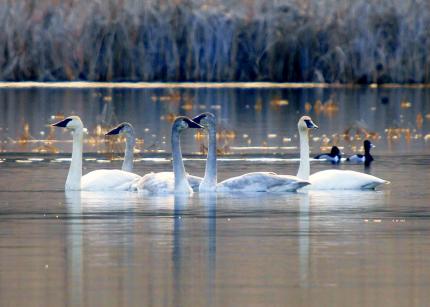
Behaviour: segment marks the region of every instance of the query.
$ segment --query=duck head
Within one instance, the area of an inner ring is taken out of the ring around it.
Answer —
[[[363,144],[364,148],[365,151],[369,151],[370,149],[375,147],[376,146],[372,144],[369,140],[365,140]]]
[[[331,149],[330,155],[334,157],[335,156],[339,156],[339,157],[341,156],[341,152],[337,146],[333,146]]]

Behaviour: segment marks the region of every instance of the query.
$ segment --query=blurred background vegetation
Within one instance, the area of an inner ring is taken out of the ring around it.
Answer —
[[[216,0],[2,0],[0,6],[0,81],[20,81],[27,80],[50,81],[86,80],[93,81],[258,81],[368,83],[428,83],[430,79],[430,1],[424,0]]]

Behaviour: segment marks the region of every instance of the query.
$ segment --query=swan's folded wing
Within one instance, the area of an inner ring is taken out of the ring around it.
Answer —
[[[133,190],[143,193],[148,194],[169,194],[174,192],[174,176],[173,172],[161,172],[157,173],[150,173],[145,175],[134,184],[133,185]]]
[[[253,172],[225,180],[218,184],[217,190],[223,192],[235,191],[250,192],[290,192],[295,191],[299,188],[309,184],[309,183],[294,176],[282,175],[278,175],[274,173],[264,172]]]
[[[141,178],[140,176],[133,173],[120,170],[111,170],[104,169],[92,171],[82,177],[81,182],[81,189],[88,191],[129,191],[132,184]]]
[[[282,184],[274,187],[273,186],[272,191],[280,190],[278,191],[282,192],[293,192],[303,187],[310,185],[310,182],[306,180],[300,179],[299,177],[290,175],[275,175],[278,177],[282,180]]]

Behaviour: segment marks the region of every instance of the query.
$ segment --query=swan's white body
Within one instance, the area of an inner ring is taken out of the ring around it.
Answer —
[[[300,164],[297,176],[304,180],[308,180],[312,184],[302,189],[309,190],[352,190],[373,189],[382,184],[387,184],[390,182],[377,177],[363,173],[347,170],[336,170],[334,169],[321,171],[310,175],[309,148],[308,129],[310,128],[306,126],[305,120],[312,122],[310,118],[304,115],[298,122],[298,127],[300,139]]]
[[[175,192],[175,187],[174,172],[159,172],[157,173],[149,173],[143,176],[143,177],[132,184],[132,190],[145,194],[171,194]],[[186,177],[190,187],[192,191],[198,191],[202,178],[200,177],[189,175],[187,173]],[[178,192],[183,193],[189,193],[189,189],[185,186]]]
[[[174,192],[175,188],[174,173],[172,172],[159,172],[157,173],[149,173],[145,175],[134,185],[133,185],[132,189],[138,192],[145,194],[170,194]]]
[[[302,180],[295,176],[278,175],[278,174],[271,172],[254,172],[227,179],[217,184],[216,142],[216,121],[215,116],[211,113],[204,113],[194,118],[197,123],[204,122],[203,125],[207,127],[209,138],[207,159],[205,173],[204,177],[199,187],[199,192],[212,192],[216,191],[221,192],[293,192],[300,188],[309,184],[306,180]]]
[[[249,173],[239,176],[227,179],[217,184],[217,191],[220,192],[293,192],[302,187],[309,184],[306,180],[298,180],[296,176],[280,175],[270,172],[256,172],[252,173]]]
[[[180,145],[180,132],[187,128],[202,128],[201,126],[184,117],[178,117],[172,125],[172,133],[171,138],[172,146],[173,172],[168,172],[150,173],[145,175],[140,179],[134,183],[132,189],[141,193],[148,194],[189,194],[193,193],[192,185],[197,186],[200,182],[202,178],[188,175],[185,171]]]
[[[305,188],[313,190],[352,190],[375,189],[378,185],[389,183],[389,182],[380,178],[367,174],[349,170],[338,170],[332,169],[318,172],[310,175],[309,180],[312,184]]]
[[[138,181],[141,177],[133,173],[120,170],[113,170],[104,169],[92,171],[85,175],[81,179],[81,190],[88,191],[130,191],[134,182]]]
[[[131,189],[131,184],[141,178],[138,175],[128,172],[120,170],[96,170],[82,176],[82,162],[83,140],[83,126],[82,122],[78,116],[71,116],[62,121],[59,122],[53,125],[70,129],[73,131],[73,146],[71,163],[65,185],[65,190],[77,190],[100,191],[126,191]]]

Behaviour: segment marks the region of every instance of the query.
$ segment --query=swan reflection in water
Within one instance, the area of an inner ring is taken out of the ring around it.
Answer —
[[[186,281],[191,277],[190,273],[198,267],[200,262],[203,267],[202,275],[204,276],[199,287],[206,291],[204,296],[206,300],[205,305],[209,306],[214,305],[215,280],[216,274],[216,213],[217,195],[213,193],[195,195],[194,198],[184,195],[173,195],[174,203],[173,218],[174,218],[172,255],[174,292],[173,299],[178,306],[185,305],[193,301],[187,298],[188,286]],[[196,202],[196,208],[190,208],[192,202]],[[195,250],[196,243],[199,248]],[[192,251],[190,255],[190,248]]]
[[[198,266],[202,269],[202,279],[199,286],[205,293],[206,302],[212,305],[215,286],[216,242],[216,202],[217,198],[215,194],[189,196],[185,195],[171,195],[151,197],[143,197],[136,193],[122,192],[110,193],[102,192],[66,191],[65,195],[68,217],[66,236],[67,240],[66,257],[66,278],[70,304],[82,305],[88,295],[89,287],[108,292],[107,296],[120,298],[129,297],[158,301],[166,297],[174,302],[191,302],[184,281],[189,280],[192,271]],[[96,287],[91,282],[100,277],[106,278],[105,274],[111,278]],[[154,287],[150,284],[161,282],[163,287]],[[124,285],[118,289],[116,285]]]
[[[270,235],[284,236],[287,244],[292,241],[297,243],[282,247],[263,245],[261,250],[268,248],[274,252],[273,259],[284,258],[285,263],[298,265],[298,276],[287,271],[279,275],[287,280],[293,278],[301,288],[309,288],[316,284],[326,284],[325,280],[312,273],[312,268],[323,260],[327,253],[340,246],[333,245],[332,230],[354,234],[361,230],[361,219],[356,217],[369,218],[386,203],[390,191],[309,191],[289,194],[263,193],[246,193],[238,195],[214,194],[174,195],[145,197],[130,193],[66,192],[69,221],[67,225],[67,248],[66,252],[68,289],[70,304],[82,304],[95,279],[110,277],[105,282],[96,286],[95,290],[104,291],[107,297],[124,299],[131,296],[135,300],[162,303],[164,299],[184,306],[194,302],[203,305],[214,305],[218,291],[217,282],[217,272],[222,275],[234,266],[240,252]],[[236,241],[235,250],[216,249],[220,244],[226,249],[237,231],[242,232],[245,228],[247,238],[260,238],[249,242]],[[261,257],[261,253],[250,251],[249,265]],[[217,253],[222,255],[227,261],[217,262]],[[269,266],[264,268],[268,272],[260,274],[273,274]],[[278,252],[289,251],[287,258]],[[232,216],[232,222],[226,222]],[[192,293],[201,293],[195,297]]]
[[[82,215],[81,192],[77,191],[69,191],[65,190],[65,197],[68,215],[72,220],[67,224],[66,237],[67,242],[66,247],[66,261],[67,265],[66,269],[68,290],[70,294],[69,299],[72,301],[68,302],[72,305],[81,305],[84,303],[83,298],[83,233],[82,224],[79,220]]]
[[[389,196],[390,194],[390,190],[334,190],[313,190],[308,192],[310,199],[310,204],[316,208],[314,209],[328,210],[332,209],[342,211],[342,209],[351,210],[359,210],[360,212],[371,211],[375,210],[376,207],[382,206]]]
[[[354,233],[361,231],[355,228],[346,219],[355,219],[359,223],[369,219],[376,212],[380,211],[383,206],[387,203],[387,198],[390,194],[389,190],[374,191],[362,190],[352,190],[348,191],[338,190],[323,191],[325,190],[314,190],[314,191],[299,192],[300,196],[298,222],[298,239],[300,287],[309,288],[318,281],[313,280],[310,272],[312,266],[319,262],[319,255],[314,250],[326,240],[323,235],[313,236],[312,234],[324,232],[329,232],[335,228]],[[362,219],[357,219],[357,215],[350,215],[357,212]],[[346,225],[350,225],[351,229],[344,229]],[[315,225],[319,225],[313,227],[313,220],[315,220]],[[340,218],[333,219],[336,215]]]
[[[139,200],[139,196],[134,193],[128,192],[103,192],[81,191],[69,191],[65,190],[65,202],[67,210],[66,251],[66,279],[68,291],[68,298],[70,305],[84,305],[84,299],[87,288],[92,283],[88,279],[89,273],[85,272],[88,266],[93,265],[92,260],[93,248],[87,243],[96,239],[99,233],[109,232],[110,224],[105,221],[97,226],[92,219],[98,220],[121,219],[119,225],[123,243],[123,252],[120,251],[121,258],[120,262],[124,264],[132,263],[134,254],[132,236],[133,223],[135,219],[131,213]]]
[[[299,202],[298,229],[299,237],[298,235],[299,245],[298,249],[299,251],[299,269],[300,279],[299,283],[301,288],[308,288],[310,284],[309,283],[309,278],[310,262],[309,258],[310,246],[309,238],[310,234],[310,220],[309,213],[310,209],[309,202],[309,192],[303,194]]]

